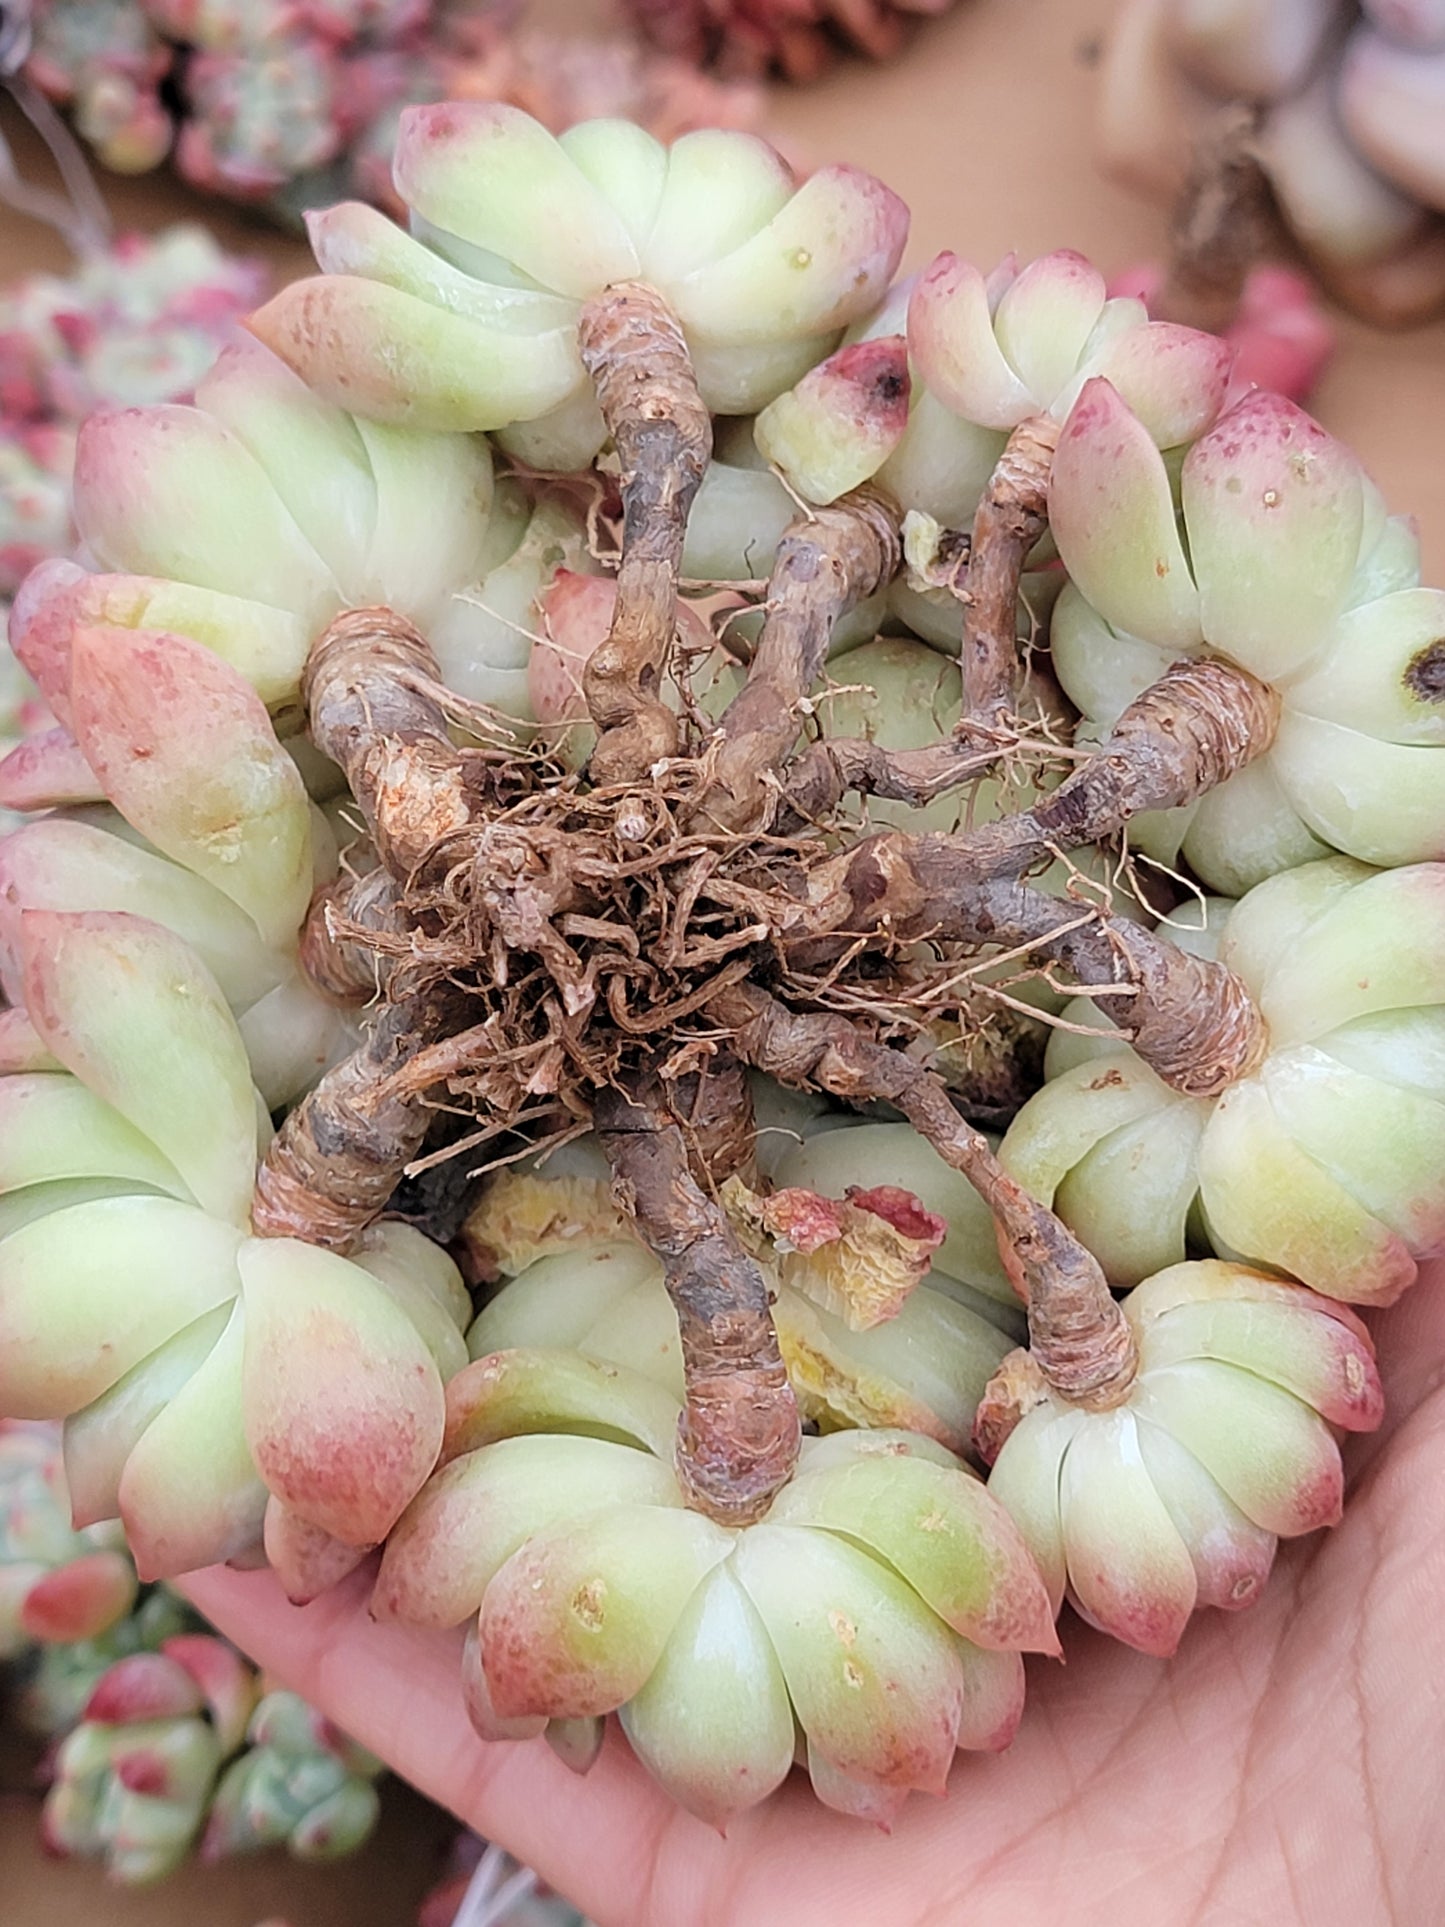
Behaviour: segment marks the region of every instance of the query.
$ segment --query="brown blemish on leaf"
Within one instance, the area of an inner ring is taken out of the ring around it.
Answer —
[[[1405,669],[1403,678],[1406,688],[1418,699],[1431,703],[1445,702],[1445,636],[1432,641],[1413,656]]]

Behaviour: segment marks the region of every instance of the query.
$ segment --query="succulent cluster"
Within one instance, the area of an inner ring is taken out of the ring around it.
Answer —
[[[303,1860],[339,1857],[358,1847],[375,1824],[380,1763],[354,1746],[297,1696],[265,1688],[248,1662],[227,1642],[203,1629],[188,1608],[162,1586],[142,1589],[117,1524],[74,1528],[61,1447],[52,1427],[11,1423],[0,1426],[0,1659],[22,1669],[21,1711],[32,1732],[50,1742],[42,1833],[48,1851],[101,1860],[112,1878],[127,1885],[160,1879],[196,1849],[206,1860],[281,1845]]]
[[[1117,296],[1073,253],[984,273],[950,253],[895,286],[908,216],[884,185],[844,165],[796,181],[770,147],[740,132],[691,132],[669,146],[619,120],[553,134],[513,108],[456,102],[407,111],[394,168],[410,231],[355,203],[313,219],[320,274],[281,292],[182,405],[113,411],[81,432],[74,502],[86,560],[42,565],[16,600],[13,643],[58,721],[0,763],[0,800],[34,818],[0,846],[0,1412],[61,1420],[78,1529],[120,1518],[145,1578],[263,1555],[303,1603],[380,1548],[376,1616],[465,1631],[463,1694],[484,1737],[545,1737],[584,1771],[614,1711],[636,1754],[683,1805],[720,1825],[802,1767],[825,1805],[885,1823],[912,1788],[940,1789],[956,1751],[1006,1745],[1022,1712],[1025,1653],[1056,1653],[1062,1600],[1121,1640],[1166,1654],[1198,1608],[1248,1606],[1284,1540],[1339,1516],[1344,1436],[1380,1422],[1382,1389],[1359,1306],[1387,1304],[1445,1242],[1441,593],[1420,586],[1416,543],[1343,447],[1280,395],[1233,391],[1229,348]]]
[[[1125,0],[1112,32],[1105,70],[1102,133],[1106,164],[1149,194],[1180,190],[1191,167],[1191,143],[1204,136],[1224,102],[1247,110],[1252,124],[1251,150],[1290,238],[1333,295],[1374,321],[1399,325],[1439,312],[1445,304],[1445,14],[1437,0],[1249,0],[1225,8],[1198,4],[1198,0]]]
[[[264,295],[267,277],[262,264],[226,255],[203,228],[180,225],[148,238],[133,234],[85,256],[70,276],[30,275],[0,296],[0,599],[10,598],[28,570],[46,555],[68,553],[76,544],[69,503],[76,431],[89,412],[102,406],[139,405],[187,397],[243,316]]]
[[[842,50],[877,60],[889,58],[899,50],[911,25],[923,17],[941,15],[955,0],[626,0],[628,11],[644,34],[659,47],[696,65],[750,77],[773,73],[802,84],[816,79]]]
[[[123,173],[145,173],[172,155],[181,175],[198,188],[235,200],[267,204],[284,219],[350,191],[395,206],[388,167],[398,115],[406,104],[455,97],[514,101],[557,128],[604,113],[636,117],[667,139],[696,125],[749,125],[759,105],[751,89],[707,79],[684,59],[652,54],[625,38],[578,39],[515,28],[516,0],[34,0],[26,73],[34,84],[67,109],[78,134],[106,166]]]

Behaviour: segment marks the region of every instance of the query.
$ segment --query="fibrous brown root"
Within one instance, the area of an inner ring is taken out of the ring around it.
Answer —
[[[579,347],[620,460],[624,525],[614,618],[608,638],[591,654],[583,674],[584,695],[600,736],[591,761],[593,779],[602,784],[644,781],[655,763],[677,753],[677,717],[660,698],[660,686],[674,639],[677,585],[688,514],[712,452],[711,420],[699,392],[681,327],[664,299],[644,282],[614,284],[584,304],[579,324]]]
[[[1188,178],[1171,221],[1169,262],[1165,278],[1150,305],[1153,316],[1218,334],[1234,320],[1246,277],[1271,246],[1277,224],[1269,184],[1256,152],[1258,110],[1237,101],[1222,109],[1198,140]]]
[[[774,811],[778,785],[769,781],[781,768],[797,740],[799,707],[820,675],[836,620],[892,577],[900,561],[899,509],[881,489],[869,485],[793,520],[780,541],[764,604],[765,619],[744,687],[723,715],[714,741],[712,777],[692,819],[737,831],[762,827]]]
[[[1068,1401],[1099,1411],[1123,1402],[1138,1370],[1137,1346],[1097,1261],[1052,1212],[1032,1198],[1000,1165],[984,1137],[959,1114],[940,1078],[902,1053],[871,1041],[849,1020],[832,1013],[796,1013],[754,985],[732,987],[715,999],[708,1012],[735,1034],[735,1049],[748,1063],[787,1084],[815,1086],[855,1103],[883,1099],[897,1108],[944,1159],[970,1181],[987,1204],[1008,1245],[1011,1266],[1028,1299],[1031,1347],[1048,1382]]]
[[[1021,668],[1017,637],[1019,589],[1026,558],[1046,529],[1049,479],[1061,425],[1047,415],[1035,415],[1012,431],[976,512],[963,591],[964,616],[961,660],[964,706],[958,734],[995,730],[1015,706]]]
[[[661,1079],[642,1077],[598,1094],[594,1121],[612,1168],[617,1202],[634,1219],[638,1234],[663,1264],[667,1288],[677,1313],[687,1388],[676,1453],[679,1479],[690,1504],[728,1527],[745,1525],[760,1517],[792,1473],[800,1445],[800,1419],[771,1318],[768,1285],[758,1265],[744,1252],[720,1207],[704,1193],[690,1173],[684,1137],[667,1104]]]
[[[440,670],[425,638],[388,608],[351,610],[335,619],[312,648],[301,688],[314,744],[341,767],[365,820],[379,860],[392,875],[405,883],[442,840],[471,820],[462,756],[451,743],[444,712],[430,689],[441,684]]]

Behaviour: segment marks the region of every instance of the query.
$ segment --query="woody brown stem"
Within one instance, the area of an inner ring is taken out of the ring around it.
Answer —
[[[422,1144],[433,1112],[411,1081],[399,1076],[407,1065],[448,1030],[447,1019],[433,991],[388,1003],[361,1047],[327,1073],[284,1122],[262,1160],[254,1191],[252,1221],[257,1236],[290,1236],[344,1253],[383,1211],[401,1175]]]
[[[408,623],[386,607],[351,610],[331,623],[311,651],[301,685],[313,743],[342,768],[383,866],[405,884],[441,840],[468,824],[471,813],[460,756],[452,744],[443,711],[429,690],[443,679],[428,642]]]
[[[1015,876],[1051,852],[1104,841],[1118,834],[1136,814],[1190,805],[1272,747],[1281,711],[1280,693],[1241,668],[1219,660],[1177,661],[1125,710],[1097,751],[1065,781],[1026,810],[955,838],[956,847],[977,852],[993,877]]]
[[[1258,1066],[1268,1045],[1263,1019],[1241,981],[1221,964],[1194,956],[1123,918],[1080,904],[1068,904],[1007,877],[994,878],[970,838],[888,832],[867,839],[810,872],[807,895],[782,922],[780,934],[796,966],[815,967],[871,930],[904,944],[934,940],[993,945],[1010,952],[1027,950],[1066,966],[1084,987],[1104,992],[1110,1015],[1141,1057],[1172,1087],[1201,1098],[1218,1094]]]
[[[1256,153],[1257,111],[1244,103],[1232,103],[1221,111],[1196,144],[1189,175],[1171,220],[1170,251],[1166,276],[1151,304],[1153,317],[1218,333],[1234,320],[1248,273],[1269,249],[1275,220],[1269,185]]]
[[[676,1469],[688,1503],[725,1526],[744,1526],[760,1517],[792,1473],[801,1443],[798,1409],[780,1354],[764,1275],[738,1242],[724,1215],[691,1176],[683,1134],[669,1110],[660,1080],[639,1077],[624,1090],[605,1089],[598,1094],[593,1118],[614,1174],[614,1195],[634,1219],[638,1235],[663,1264],[666,1286],[677,1313],[687,1396],[679,1428]]]
[[[875,742],[860,738],[825,738],[810,746],[788,769],[785,784],[786,804],[792,818],[807,822],[831,812],[848,792],[872,795],[920,807],[986,773],[998,759],[995,748],[973,749],[954,741],[906,751],[888,751]]]
[[[300,936],[298,960],[308,980],[326,997],[341,1005],[366,1003],[383,989],[392,960],[366,939],[400,931],[404,924],[397,881],[383,868],[361,877],[340,876],[313,896]]]
[[[1060,961],[1083,986],[1105,992],[1104,1007],[1137,1053],[1165,1083],[1192,1097],[1215,1097],[1257,1068],[1269,1045],[1263,1018],[1242,981],[1221,963],[1195,956],[1129,920],[1085,911],[1018,884],[1002,881],[983,885],[962,920],[970,937],[1012,950],[1029,944],[1037,955]]]
[[[959,733],[995,729],[1015,707],[1020,673],[1016,608],[1025,560],[1047,527],[1048,486],[1060,425],[1047,415],[1036,415],[1013,429],[975,515],[963,597],[964,612],[961,660],[964,707]]]
[[[900,561],[899,510],[884,492],[870,485],[845,496],[829,507],[811,510],[791,523],[780,541],[764,604],[765,618],[744,688],[727,708],[718,727],[712,778],[694,814],[719,828],[740,829],[760,826],[772,811],[776,793],[766,780],[781,768],[797,740],[799,706],[822,670],[837,619],[891,578]]]
[[[662,296],[643,282],[625,282],[610,287],[584,304],[579,324],[579,347],[620,461],[624,525],[615,610],[609,637],[589,656],[583,675],[584,695],[600,736],[591,761],[591,776],[597,785],[643,781],[655,763],[678,750],[677,719],[660,697],[662,679],[673,644],[678,576],[688,515],[711,454],[711,421],[700,395],[681,326]]]
[[[984,1137],[957,1112],[941,1079],[905,1054],[867,1039],[847,1018],[829,1013],[797,1014],[754,985],[740,985],[721,993],[708,1010],[734,1033],[734,1047],[746,1062],[789,1085],[811,1085],[856,1103],[882,1099],[897,1108],[945,1161],[967,1178],[987,1204],[1010,1250],[1013,1270],[1028,1298],[1031,1348],[1049,1383],[1068,1401],[1099,1411],[1123,1402],[1138,1370],[1137,1346],[1097,1261],[1053,1213],[1033,1198],[1002,1168]]]

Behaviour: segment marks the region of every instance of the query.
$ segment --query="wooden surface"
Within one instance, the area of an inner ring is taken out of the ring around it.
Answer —
[[[907,198],[915,212],[910,265],[948,245],[988,266],[1010,248],[1026,257],[1062,244],[1080,248],[1109,273],[1153,254],[1161,244],[1163,216],[1104,183],[1090,162],[1094,67],[1110,13],[1109,0],[967,0],[954,14],[921,30],[903,60],[883,71],[846,64],[813,93],[776,96],[770,127],[800,159],[849,159],[875,170]],[[0,1803],[0,1921],[7,1927],[249,1927],[269,1913],[283,1912],[299,1927],[408,1927],[436,1843],[435,1821],[409,1802],[394,1807],[381,1841],[361,1860],[335,1869],[298,1870],[280,1858],[189,1874],[155,1895],[117,1896],[87,1870],[45,1864],[34,1849],[30,1804],[12,1796]],[[1421,522],[1430,579],[1445,583],[1445,326],[1387,338],[1342,321],[1340,352],[1314,402],[1319,418],[1358,449],[1394,508],[1412,510]],[[180,218],[208,218],[230,245],[264,253],[282,274],[305,271],[306,250],[162,177],[105,183],[120,226],[150,229]],[[0,273],[64,266],[64,250],[44,231],[0,209]],[[597,9],[555,0],[537,10],[555,22],[595,15]]]

